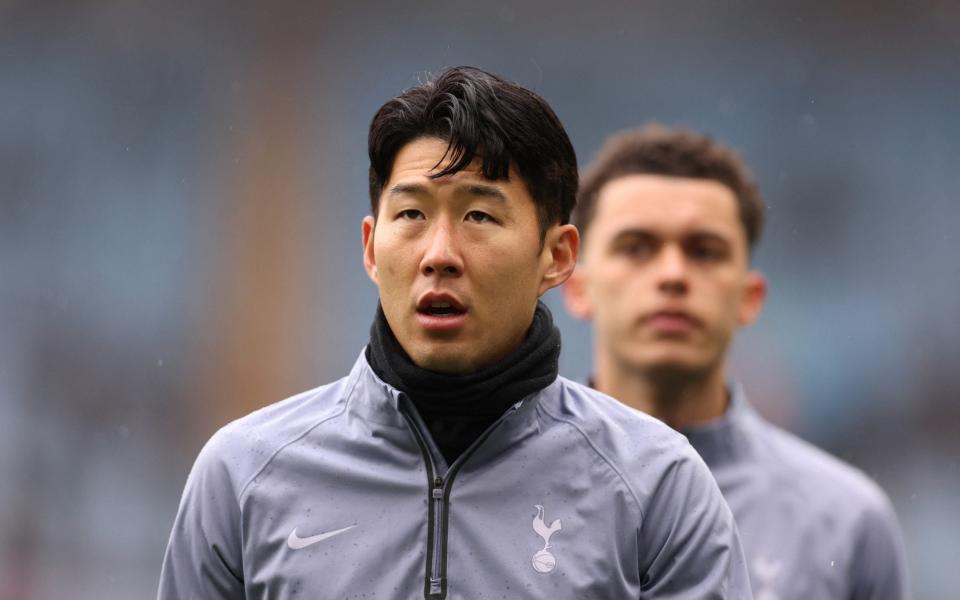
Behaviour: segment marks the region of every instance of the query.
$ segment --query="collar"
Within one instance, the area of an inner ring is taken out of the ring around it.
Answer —
[[[751,454],[751,437],[747,432],[756,416],[754,410],[748,401],[741,385],[737,383],[728,384],[730,399],[727,409],[724,414],[710,421],[687,427],[682,432],[711,469],[740,460]]]
[[[369,364],[365,356],[366,348],[364,348],[356,360],[347,377],[347,382],[342,401],[347,402],[347,411],[354,411],[374,422],[386,425],[405,426],[400,411],[401,392],[378,377]]]
[[[365,348],[359,355],[346,379],[346,386],[340,402],[346,402],[346,412],[379,425],[407,429],[409,426],[402,414],[405,394],[396,388],[380,379],[368,363]],[[542,401],[561,394],[561,381],[558,377],[550,385],[519,400],[508,409],[506,422],[500,427],[501,433],[496,437],[507,441],[507,445],[524,439],[538,432],[537,406]],[[504,449],[500,443],[485,443],[482,454],[498,453]]]

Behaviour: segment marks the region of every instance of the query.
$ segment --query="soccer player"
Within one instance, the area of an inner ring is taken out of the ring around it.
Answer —
[[[202,450],[187,481],[161,572],[159,598],[482,598],[750,598],[749,581],[733,519],[710,472],[683,436],[595,391],[557,376],[560,336],[539,296],[566,280],[575,267],[580,237],[569,221],[578,182],[575,152],[558,118],[542,98],[524,88],[475,68],[455,68],[388,101],[374,116],[369,133],[371,215],[362,221],[363,265],[379,291],[380,302],[367,345],[347,377],[259,410],[220,429]]]
[[[619,134],[609,140],[583,175],[574,220],[583,237],[583,252],[577,270],[564,287],[565,304],[574,315],[594,322],[593,387],[661,420],[685,434],[710,467],[735,516],[743,540],[755,597],[764,600],[900,599],[905,596],[906,577],[898,526],[886,495],[863,473],[763,420],[750,406],[742,388],[725,379],[727,350],[736,329],[754,322],[760,313],[766,293],[765,279],[750,266],[751,253],[762,228],[764,205],[748,170],[735,153],[705,136],[688,131],[652,126]]]

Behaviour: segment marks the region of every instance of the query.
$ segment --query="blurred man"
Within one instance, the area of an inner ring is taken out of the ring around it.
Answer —
[[[762,600],[899,599],[905,596],[904,562],[897,523],[885,494],[861,472],[764,421],[752,410],[741,387],[726,382],[726,354],[734,332],[759,317],[767,287],[761,273],[750,269],[750,255],[762,228],[764,205],[747,169],[734,153],[701,134],[653,126],[616,135],[604,146],[583,177],[574,219],[583,237],[582,261],[564,289],[567,306],[576,317],[593,320],[595,337],[593,387],[661,420],[684,433],[709,465],[733,511],[744,542],[755,597]]]
[[[471,598],[750,598],[749,582],[732,516],[707,468],[682,436],[594,391],[556,376],[561,338],[539,296],[566,280],[575,267],[580,237],[569,221],[578,182],[575,151],[551,107],[534,93],[477,69],[458,67],[389,101],[374,115],[369,134],[371,214],[362,223],[363,266],[379,290],[380,305],[366,348],[347,377],[251,414],[219,430],[202,451],[188,479],[163,566],[159,598]]]

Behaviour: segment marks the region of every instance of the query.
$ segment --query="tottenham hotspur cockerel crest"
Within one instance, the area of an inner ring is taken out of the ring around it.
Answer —
[[[534,555],[532,559],[532,566],[539,573],[547,574],[553,571],[556,567],[557,560],[555,556],[547,550],[551,547],[550,541],[551,537],[562,528],[560,519],[556,519],[547,527],[544,518],[544,507],[541,505],[535,505],[537,512],[532,523],[533,530],[544,540],[544,547]]]

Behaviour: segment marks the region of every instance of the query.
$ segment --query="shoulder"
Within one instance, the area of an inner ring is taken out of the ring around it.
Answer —
[[[906,597],[906,562],[901,531],[892,503],[882,488],[860,469],[837,458],[792,434],[758,419],[763,428],[758,437],[768,458],[767,470],[779,473],[778,485],[770,492],[795,495],[794,501],[801,509],[795,513],[804,515],[803,527],[810,527],[822,532],[828,532],[848,548],[850,559],[849,576],[857,597]]]
[[[757,416],[751,425],[753,442],[756,446],[755,475],[766,479],[764,487],[768,500],[792,507],[794,514],[802,515],[802,522],[796,524],[812,531],[833,532],[831,539],[841,540],[852,549],[854,555],[887,556],[884,562],[897,563],[896,557],[902,553],[900,527],[892,504],[883,489],[864,472],[806,441],[763,420]]]
[[[229,480],[236,496],[240,496],[246,486],[282,449],[305,435],[314,428],[335,418],[344,411],[350,379],[346,377],[334,382],[306,391],[262,408],[222,426],[209,440],[198,455],[191,477],[206,475]]]
[[[608,463],[631,489],[642,506],[665,480],[692,469],[693,475],[712,483],[712,478],[702,461],[685,437],[654,417],[634,409],[605,394],[565,378],[558,377],[556,399],[542,404],[542,412],[556,423],[571,428],[596,455]]]
[[[577,431],[591,451],[615,472],[636,502],[637,519],[636,523],[637,559],[646,594],[652,597],[704,597],[705,591],[727,587],[731,596],[740,597],[740,590],[749,589],[740,543],[732,515],[711,473],[685,437],[657,419],[626,406],[615,399],[579,384],[561,378],[555,397],[542,404],[547,417]],[[629,521],[619,520],[618,527],[629,528]]]
[[[885,492],[862,470],[834,456],[797,436],[758,418],[756,423],[761,451],[769,462],[771,471],[776,471],[789,486],[818,497],[825,506],[830,507],[840,503],[858,511],[865,511],[873,513],[890,511],[889,501]]]
[[[584,385],[558,376],[557,401],[548,403],[544,407],[546,413],[552,418],[583,430],[600,446],[611,451],[630,451],[640,449],[660,451],[690,447],[686,438],[656,418],[632,408],[609,396]]]

